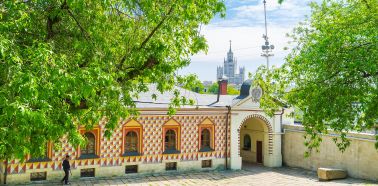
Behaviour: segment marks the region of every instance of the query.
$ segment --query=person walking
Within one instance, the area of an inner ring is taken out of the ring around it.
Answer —
[[[68,155],[67,154],[63,162],[62,167],[63,165],[63,169],[65,173],[65,174],[64,178],[60,181],[63,183],[63,181],[65,185],[69,185],[70,183],[68,181],[70,169],[70,165],[69,160],[70,156]],[[72,176],[72,173],[71,174]]]

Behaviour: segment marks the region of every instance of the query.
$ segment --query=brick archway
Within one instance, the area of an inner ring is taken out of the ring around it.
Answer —
[[[265,124],[268,129],[268,152],[270,155],[273,154],[273,129],[271,123],[263,116],[259,114],[251,114],[243,119],[243,120],[240,124],[238,128],[238,134],[239,132],[238,139],[238,154],[240,157],[240,131],[242,126],[246,121],[247,120],[251,118],[257,118],[263,120]]]

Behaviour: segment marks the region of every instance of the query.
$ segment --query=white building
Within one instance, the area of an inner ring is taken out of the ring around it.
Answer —
[[[137,118],[122,119],[110,138],[104,137],[104,126],[107,120],[103,120],[88,131],[83,125],[78,128],[79,132],[88,139],[88,145],[84,147],[73,147],[65,136],[61,140],[60,148],[54,149],[52,143],[47,144],[46,154],[43,158],[27,156],[25,163],[19,160],[0,161],[0,184],[6,174],[8,184],[26,183],[31,181],[58,180],[62,179],[62,158],[70,154],[71,160],[72,179],[77,179],[81,177],[104,177],[121,176],[137,173],[155,173],[175,170],[182,171],[225,169],[240,170],[244,162],[260,163],[269,167],[280,167],[282,163],[281,145],[282,123],[287,119],[280,110],[271,117],[266,115],[260,107],[257,98],[263,92],[255,92],[250,80],[246,80],[241,87],[240,95],[223,95],[201,94],[177,87],[181,95],[185,95],[189,99],[196,100],[195,105],[184,105],[172,116],[167,115],[169,104],[174,94],[170,91],[162,94],[157,93],[158,99],[153,99],[152,95],[158,91],[155,85],[150,85],[148,92],[140,93],[139,98],[135,101],[140,114]]]

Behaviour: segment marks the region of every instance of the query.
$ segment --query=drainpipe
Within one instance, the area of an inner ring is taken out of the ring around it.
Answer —
[[[226,125],[225,140],[226,145],[225,146],[225,170],[228,170],[228,156],[227,158],[228,154],[228,132],[229,120],[228,120],[230,115],[231,109],[231,107],[230,106],[226,106],[226,107],[228,110],[226,117]]]
[[[284,141],[283,137],[284,138],[283,122],[283,118],[284,108],[282,108],[280,115],[280,119],[281,133],[282,133],[281,138],[281,151],[282,163],[281,163],[283,166],[283,159],[284,161],[283,154],[284,154],[283,151],[284,153],[283,149],[284,151],[283,145]]]
[[[283,123],[282,122],[283,118],[284,108],[282,108],[280,115],[280,122],[281,128],[281,132],[283,132]]]
[[[221,80],[219,80],[218,83],[218,87],[217,100],[216,102],[219,102],[220,95],[221,87]]]

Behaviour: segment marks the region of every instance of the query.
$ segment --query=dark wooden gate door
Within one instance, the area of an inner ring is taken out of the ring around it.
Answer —
[[[257,141],[256,144],[256,149],[257,147],[256,151],[256,155],[257,163],[263,163],[262,147],[262,141]]]

